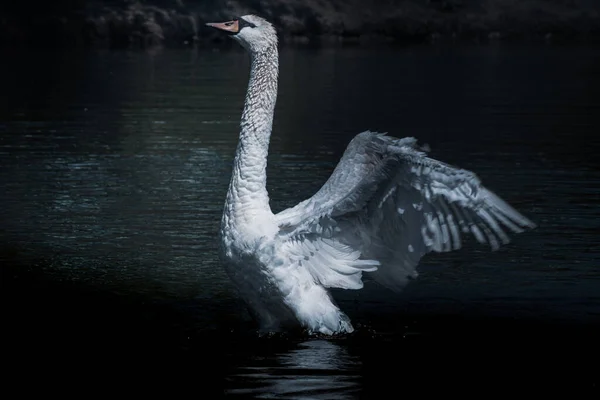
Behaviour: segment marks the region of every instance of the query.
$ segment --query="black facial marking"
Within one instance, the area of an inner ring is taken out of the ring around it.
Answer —
[[[239,17],[239,22],[238,26],[240,31],[245,27],[255,28],[257,26],[253,23],[245,20],[246,19],[240,18]]]

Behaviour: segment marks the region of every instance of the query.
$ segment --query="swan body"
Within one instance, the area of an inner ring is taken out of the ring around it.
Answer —
[[[370,273],[380,284],[395,290],[403,288],[411,277],[417,277],[416,268],[421,257],[429,252],[443,252],[458,249],[465,234],[472,234],[479,242],[489,244],[493,250],[510,240],[505,231],[520,232],[535,225],[482,185],[474,173],[428,158],[413,138],[400,139],[369,131],[358,134],[350,143],[330,178],[315,195],[293,207],[276,214],[271,211],[266,184],[267,155],[277,94],[278,72],[277,34],[272,25],[260,17],[247,15],[232,21],[207,24],[228,34],[246,48],[251,57],[250,78],[241,120],[241,129],[220,229],[221,255],[225,262],[226,270],[264,331],[277,331],[288,324],[299,324],[310,332],[328,335],[354,331],[349,319],[339,308],[328,293],[328,288],[359,289],[363,287],[362,273]]]

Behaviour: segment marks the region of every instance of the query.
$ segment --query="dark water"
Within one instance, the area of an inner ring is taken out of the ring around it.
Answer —
[[[268,169],[273,210],[289,207],[315,192],[330,174],[349,140],[364,129],[386,131],[395,136],[415,136],[432,147],[432,156],[476,171],[485,183],[540,226],[496,253],[472,244],[459,252],[425,257],[421,276],[399,295],[369,284],[359,292],[335,292],[336,299],[358,328],[355,335],[330,341],[294,335],[260,339],[218,262],[216,236],[237,139],[239,118],[248,77],[248,62],[243,52],[180,51],[63,53],[41,52],[4,53],[0,69],[0,258],[2,274],[4,348],[15,376],[26,380],[63,374],[56,361],[67,361],[71,374],[130,379],[134,371],[185,371],[180,385],[194,385],[197,396],[211,398],[223,394],[252,398],[381,398],[382,394],[475,389],[484,393],[529,383],[537,389],[564,385],[574,388],[596,388],[597,365],[600,312],[600,253],[599,247],[600,51],[591,47],[509,46],[423,46],[391,49],[282,50],[280,90]],[[145,382],[139,387],[149,389],[156,382]]]

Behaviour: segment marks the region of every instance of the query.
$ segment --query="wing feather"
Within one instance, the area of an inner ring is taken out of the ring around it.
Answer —
[[[375,278],[385,285],[395,289],[402,287],[416,273],[415,269],[422,256],[429,252],[445,252],[461,248],[464,234],[471,233],[478,242],[489,245],[494,250],[510,241],[508,232],[517,233],[536,226],[499,197],[484,187],[474,173],[428,158],[413,138],[398,139],[372,132],[363,132],[353,139],[330,178],[314,196],[276,215],[280,228],[280,237],[289,252],[299,259],[303,259],[317,281],[328,287],[362,288],[361,272],[372,272]]]

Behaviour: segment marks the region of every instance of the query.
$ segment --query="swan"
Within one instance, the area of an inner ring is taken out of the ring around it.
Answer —
[[[278,42],[276,30],[268,21],[255,15],[245,15],[231,21],[206,24],[236,39],[249,53],[251,58],[250,76],[240,125],[241,129],[220,227],[220,250],[227,274],[234,283],[263,332],[276,332],[288,326],[299,326],[311,334],[334,335],[354,332],[350,320],[328,293],[330,288],[357,289],[363,288],[362,273],[369,273],[375,281],[391,289],[400,290],[417,275],[416,268],[421,258],[428,252],[445,252],[458,249],[465,234],[472,234],[478,242],[489,245],[494,250],[510,241],[506,231],[517,233],[536,225],[483,186],[475,174],[427,157],[426,152],[413,137],[398,139],[385,134],[368,131],[360,133],[351,140],[333,173],[317,193],[293,207],[275,214],[271,211],[266,184],[267,157],[278,87]]]

